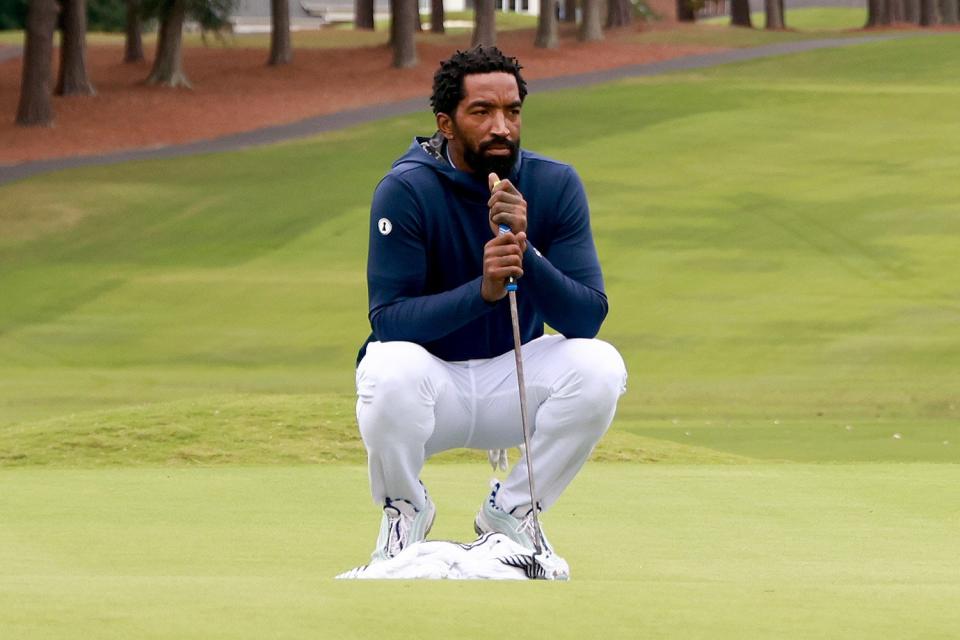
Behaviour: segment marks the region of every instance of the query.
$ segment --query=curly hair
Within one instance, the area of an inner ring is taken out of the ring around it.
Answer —
[[[498,48],[479,45],[467,51],[458,51],[448,59],[441,62],[433,81],[433,92],[430,100],[434,114],[445,113],[452,117],[457,106],[464,96],[463,82],[466,75],[498,72],[512,73],[517,82],[520,100],[524,100],[527,94],[526,84],[520,73],[521,66],[516,58],[506,56]]]

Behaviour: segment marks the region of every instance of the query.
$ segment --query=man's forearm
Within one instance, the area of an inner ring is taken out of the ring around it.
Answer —
[[[519,281],[524,296],[530,296],[546,323],[568,338],[592,338],[596,336],[608,311],[608,301],[602,290],[602,280],[598,275],[593,278],[596,288],[567,276],[530,246],[524,260],[524,277]]]
[[[433,341],[443,337],[493,309],[494,305],[487,304],[480,296],[481,279],[479,277],[451,290],[436,294],[408,298],[371,310],[370,321],[375,335],[379,341],[408,341],[422,343]]]

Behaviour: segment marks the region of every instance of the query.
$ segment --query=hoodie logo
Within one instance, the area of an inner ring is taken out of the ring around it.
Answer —
[[[392,223],[386,218],[382,218],[377,223],[379,232],[385,236],[390,234],[392,230]]]

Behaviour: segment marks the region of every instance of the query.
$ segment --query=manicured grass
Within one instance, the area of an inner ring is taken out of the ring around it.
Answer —
[[[536,611],[535,635],[556,638],[953,638],[960,623],[959,527],[960,367],[960,183],[946,177],[960,173],[958,36],[942,35],[867,44],[529,98],[523,144],[576,165],[586,183],[612,310],[601,335],[621,348],[631,377],[613,429],[576,481],[544,519],[550,538],[571,564],[574,580],[566,584],[343,583],[331,576],[367,560],[379,515],[369,500],[362,448],[353,425],[353,362],[366,333],[364,265],[369,193],[414,134],[433,130],[429,114],[399,118],[291,144],[221,155],[73,170],[0,187],[0,636],[39,638],[478,637],[521,626]],[[430,462],[422,475],[441,511],[432,537],[466,540],[490,475],[480,453],[452,453]]]
[[[801,8],[788,8],[785,14],[785,22],[788,28],[806,31],[826,31],[860,29],[866,24],[867,12],[865,7],[803,7]],[[755,28],[762,28],[765,23],[765,13],[763,11],[751,13],[751,22]],[[701,24],[716,25],[728,25],[730,20],[729,16],[702,19]]]
[[[332,576],[366,560],[375,538],[378,516],[366,493],[366,472],[362,466],[82,471],[0,471],[0,625],[9,637],[194,638],[396,637],[475,638],[490,633],[490,625],[524,621],[536,611],[535,637],[673,638],[952,637],[959,623],[960,565],[956,536],[960,515],[954,496],[960,473],[955,465],[780,465],[756,467],[596,465],[589,466],[544,521],[552,541],[571,563],[572,581],[565,584],[338,582]],[[471,539],[471,521],[485,490],[486,471],[482,465],[432,465],[423,476],[439,506],[436,538]]]
[[[960,460],[953,426],[960,416],[956,371],[960,363],[960,309],[956,303],[959,185],[942,177],[960,170],[960,132],[953,116],[960,103],[951,56],[960,53],[960,38],[945,35],[863,45],[558,94],[532,96],[526,110],[525,145],[576,164],[586,181],[612,306],[602,335],[623,350],[632,377],[614,428],[627,433],[754,458],[798,460]],[[0,219],[0,284],[9,303],[0,306],[0,424],[60,435],[78,412],[114,410],[119,421],[132,405],[171,401],[169,421],[183,421],[191,400],[238,394],[292,394],[275,415],[284,424],[315,411],[310,396],[320,393],[350,421],[355,351],[367,333],[363,271],[368,197],[378,179],[415,133],[431,132],[430,116],[424,113],[298,143],[225,155],[71,171],[4,186]],[[249,454],[213,453],[207,461],[249,459]],[[78,446],[79,464],[91,450]]]

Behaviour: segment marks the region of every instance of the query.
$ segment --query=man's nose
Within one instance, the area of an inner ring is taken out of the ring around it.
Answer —
[[[510,132],[507,126],[506,118],[502,112],[498,111],[494,113],[493,120],[493,124],[491,128],[491,133],[500,137],[508,137]]]

